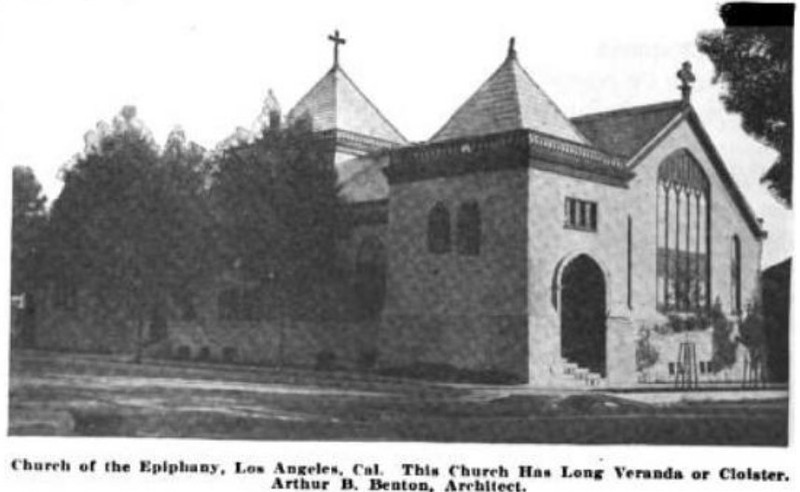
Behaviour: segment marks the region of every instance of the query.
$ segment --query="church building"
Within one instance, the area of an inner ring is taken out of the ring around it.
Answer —
[[[296,320],[237,320],[222,314],[213,297],[201,305],[209,311],[193,321],[170,321],[167,338],[172,355],[272,365],[318,366],[325,361],[348,367],[445,367],[477,373],[505,374],[523,384],[559,386],[628,386],[646,382],[741,380],[747,352],[739,345],[736,365],[714,368],[715,330],[695,319],[717,304],[734,338],[748,307],[759,301],[760,248],[766,235],[708,135],[690,101],[693,78],[688,62],[679,72],[680,99],[572,117],[565,115],[520,63],[512,39],[498,67],[427,141],[410,143],[344,71],[337,55],[343,40],[336,31],[334,64],[282,119],[285,123],[309,117],[314,131],[329,142],[342,198],[352,210],[354,225],[338,244],[341,260],[351,274],[348,282],[366,314],[362,318],[324,323]]]
[[[693,378],[742,378],[741,369],[713,370],[712,328],[702,325],[676,332],[665,329],[718,302],[734,331],[749,305],[758,300],[761,247],[766,234],[727,169],[690,102],[692,75],[687,63],[679,73],[681,99],[568,118],[520,64],[512,41],[499,67],[428,141],[409,145],[336,65],[289,114],[308,111],[323,131],[336,132],[343,195],[364,210],[372,209],[373,220],[358,227],[350,245],[356,272],[385,269],[385,299],[381,299],[376,347],[380,364],[389,367],[429,363],[510,373],[531,384],[562,384],[569,380],[624,385],[642,381],[670,381],[690,363]],[[644,335],[659,355],[650,368],[637,367],[637,350]],[[316,95],[329,84],[337,88],[333,104]]]

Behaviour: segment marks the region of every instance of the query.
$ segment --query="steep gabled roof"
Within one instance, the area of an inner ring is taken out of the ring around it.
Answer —
[[[584,116],[576,119],[597,118],[596,127],[600,127],[600,121],[607,121],[620,126],[617,131],[624,131],[622,120],[615,121],[615,112],[620,119],[629,118],[624,124],[647,126],[647,131],[632,132],[632,136],[624,143],[629,144],[626,167],[632,171],[676,128],[684,121],[690,125],[707,155],[715,171],[745,220],[754,236],[758,238],[765,238],[766,234],[751,207],[730,173],[693,107],[680,101],[653,105],[623,109],[615,111]],[[619,143],[617,149],[624,148]]]
[[[288,113],[288,119],[292,121],[307,114],[311,118],[314,131],[342,130],[398,144],[404,144],[408,141],[386,118],[353,82],[340,66],[333,66]]]
[[[673,119],[682,111],[683,105],[682,100],[621,109],[578,116],[571,119],[575,125],[597,148],[612,155],[628,158],[633,156]]]
[[[510,51],[509,55],[501,65],[453,115],[441,129],[431,139],[432,143],[458,138],[471,137],[522,129],[534,130],[549,135],[584,144],[589,143],[555,104],[533,80],[519,63],[514,52]]]

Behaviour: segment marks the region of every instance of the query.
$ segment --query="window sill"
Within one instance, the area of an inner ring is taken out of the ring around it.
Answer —
[[[571,230],[573,230],[583,232],[587,232],[596,233],[598,228],[584,227],[568,224],[564,224],[564,229]]]

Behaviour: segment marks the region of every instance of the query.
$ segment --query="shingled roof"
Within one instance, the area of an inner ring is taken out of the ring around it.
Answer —
[[[288,119],[292,121],[305,115],[311,116],[313,131],[343,130],[397,144],[404,144],[408,141],[385,117],[354,83],[346,73],[336,64],[312,88],[288,113]]]
[[[627,158],[631,157],[653,138],[670,121],[681,112],[684,106],[682,100],[634,107],[584,115],[572,118],[574,124],[598,149],[615,156]]]
[[[508,56],[502,64],[454,114],[448,121],[432,138],[432,142],[504,132],[512,130],[527,129],[558,137],[583,144],[589,143],[557,106],[544,92],[518,62],[512,45]]]

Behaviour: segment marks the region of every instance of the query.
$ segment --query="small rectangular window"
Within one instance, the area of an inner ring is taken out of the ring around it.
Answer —
[[[565,207],[565,227],[568,228],[589,231],[597,231],[597,203],[594,202],[567,197]]]
[[[674,362],[670,362],[668,365],[669,375],[675,375],[675,370],[676,366]]]

